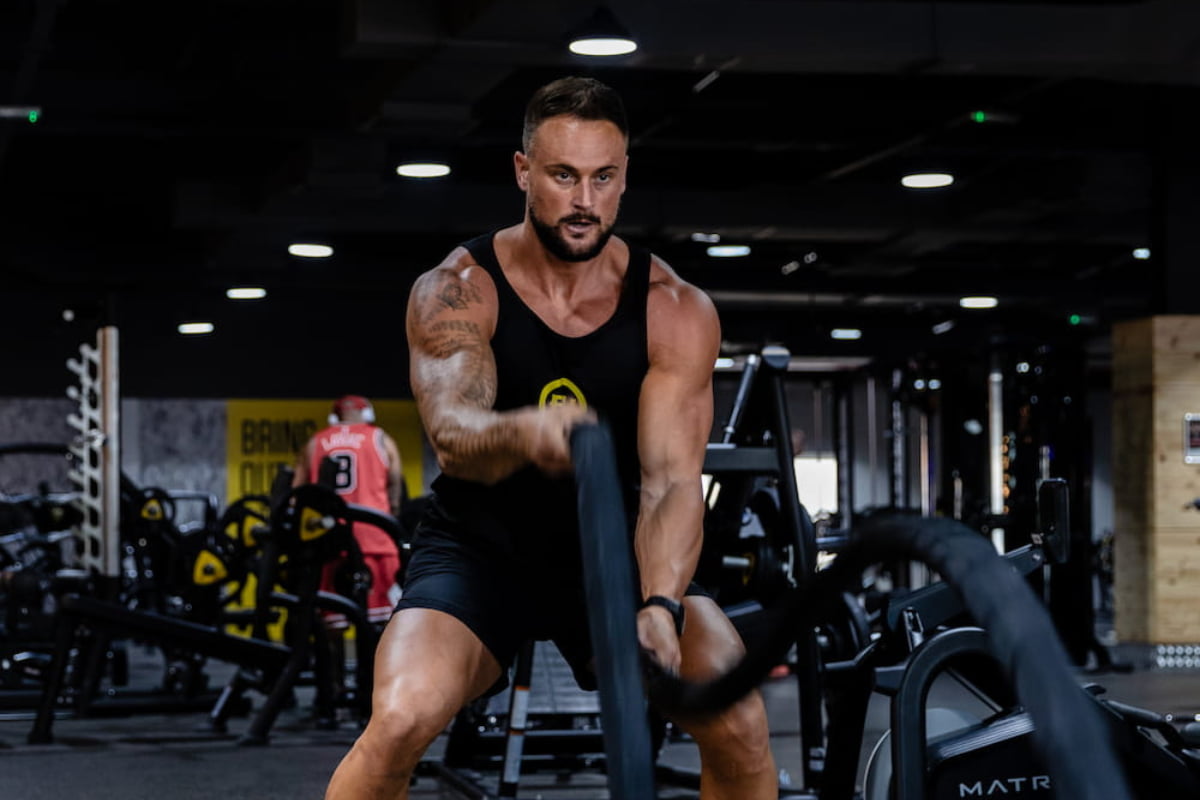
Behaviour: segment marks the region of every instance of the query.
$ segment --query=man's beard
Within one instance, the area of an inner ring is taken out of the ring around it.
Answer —
[[[533,228],[541,243],[552,256],[566,262],[582,262],[590,260],[599,255],[612,235],[613,225],[599,228],[597,239],[593,245],[582,251],[573,249],[571,243],[558,231],[556,227],[545,222],[538,217],[531,203],[529,209],[529,216]],[[599,218],[588,215],[576,214],[561,219],[558,224],[569,224],[573,222],[587,222],[600,224]]]

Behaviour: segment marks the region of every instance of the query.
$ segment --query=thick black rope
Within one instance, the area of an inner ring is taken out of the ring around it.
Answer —
[[[1097,707],[1090,702],[1072,676],[1068,658],[1046,612],[1024,580],[998,556],[986,538],[951,519],[896,517],[869,521],[853,533],[848,548],[809,585],[788,595],[780,622],[763,643],[751,651],[730,672],[706,684],[693,684],[656,671],[648,684],[651,701],[669,714],[705,714],[724,708],[761,683],[773,665],[779,663],[793,643],[798,623],[805,611],[831,602],[832,595],[870,564],[899,558],[918,560],[930,566],[955,590],[972,616],[987,632],[994,656],[1034,721],[1034,741],[1056,784],[1056,796],[1078,800],[1128,800],[1131,796]]]
[[[583,571],[589,624],[598,686],[610,796],[617,800],[648,800],[655,796],[654,770],[637,635],[633,558],[613,447],[607,428],[599,424],[575,428],[570,437],[577,487]]]

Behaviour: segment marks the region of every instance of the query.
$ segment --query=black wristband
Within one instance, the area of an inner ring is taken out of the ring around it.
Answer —
[[[681,603],[661,595],[653,595],[645,599],[641,607],[643,609],[650,606],[659,606],[669,611],[673,618],[677,635],[682,635],[685,619],[685,609]]]

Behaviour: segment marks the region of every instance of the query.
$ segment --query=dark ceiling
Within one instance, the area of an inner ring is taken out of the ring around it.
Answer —
[[[1150,247],[1161,145],[1170,112],[1193,101],[1200,78],[1200,4],[1189,0],[1130,2],[923,2],[900,0],[613,0],[607,5],[641,43],[635,54],[604,61],[568,54],[563,37],[592,13],[595,3],[542,0],[174,0],[8,0],[0,5],[0,106],[40,108],[40,119],[0,118],[0,267],[4,281],[3,333],[10,369],[0,376],[0,394],[37,394],[67,381],[60,354],[88,336],[99,312],[121,325],[127,392],[186,395],[331,394],[348,385],[380,395],[406,391],[402,310],[411,281],[467,236],[518,221],[523,207],[511,171],[524,102],[535,87],[562,74],[593,74],[622,91],[632,123],[630,186],[619,223],[622,234],[649,246],[718,301],[729,351],[775,340],[798,354],[899,356],[953,350],[968,358],[1001,336],[1077,344],[1103,337],[1112,321],[1158,312],[1160,257],[1137,261],[1134,248]],[[454,167],[450,178],[423,182],[397,177],[394,166],[412,157],[441,158]],[[690,237],[699,231],[753,247],[746,259],[712,259]],[[949,189],[916,191],[900,187],[901,174],[932,168],[957,176]],[[293,241],[327,242],[336,254],[325,261],[296,259],[285,251]],[[174,326],[187,317],[214,320],[214,334],[184,341]],[[962,312],[956,301],[963,294],[995,294],[1001,305],[992,311]],[[268,299],[234,304],[222,294],[231,285],[263,285]],[[832,341],[831,326],[863,329],[858,342]],[[951,319],[959,326],[939,337],[931,326]],[[997,121],[975,123],[974,110],[988,111]]]

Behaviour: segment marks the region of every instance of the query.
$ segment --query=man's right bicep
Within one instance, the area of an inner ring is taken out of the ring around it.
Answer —
[[[420,278],[414,288],[408,311],[408,332],[413,390],[422,404],[432,401],[439,404],[459,402],[488,409],[494,400],[495,384],[495,365],[490,343],[495,311],[494,289],[470,268],[459,271],[440,267]]]
[[[422,410],[460,405],[484,409],[491,408],[495,398],[496,374],[494,359],[489,344],[481,339],[465,335],[441,337],[430,346],[415,348],[411,354],[411,382],[414,394]]]

